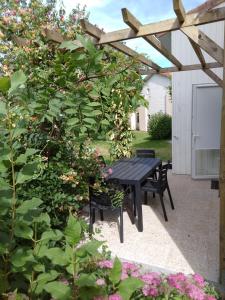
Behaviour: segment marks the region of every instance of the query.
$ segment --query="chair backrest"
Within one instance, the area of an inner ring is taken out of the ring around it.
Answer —
[[[122,186],[117,179],[111,179],[105,182],[103,182],[103,186],[104,184],[106,189],[107,187],[108,192],[102,191],[97,190],[93,188],[93,183],[94,185],[95,181],[93,177],[91,178],[89,178],[89,197],[90,201],[98,205],[103,206],[110,207],[108,206],[113,206],[112,201],[113,196],[115,193],[115,191],[124,191],[123,187]]]
[[[137,157],[146,158],[155,158],[155,150],[151,149],[136,149],[136,155]]]
[[[167,178],[168,164],[166,164],[161,166],[160,165],[159,172],[159,179],[158,179],[160,186],[163,190],[166,188],[168,183]]]

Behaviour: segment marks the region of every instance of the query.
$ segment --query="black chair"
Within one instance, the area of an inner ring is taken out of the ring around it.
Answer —
[[[106,210],[116,211],[115,210],[119,211],[120,216],[119,229],[120,241],[122,244],[124,240],[123,227],[123,203],[118,206],[118,207],[113,204],[112,202],[113,192],[115,195],[115,191],[119,191],[124,194],[124,198],[125,197],[124,188],[119,184],[118,180],[114,179],[107,182],[106,185],[107,186],[109,191],[107,192],[100,192],[96,190],[92,187],[95,182],[95,178],[90,178],[89,181],[89,194],[90,216],[90,220],[89,231],[91,235],[93,231],[93,225],[95,221],[95,210],[99,210],[101,222],[102,220],[103,222],[104,218],[103,212]]]
[[[142,158],[155,158],[155,150],[151,149],[136,149],[136,156]],[[153,179],[157,180],[157,174],[158,173],[154,172],[151,177],[150,180],[153,176]]]
[[[166,164],[162,166],[161,166],[158,171],[159,173],[158,178],[157,180],[153,179],[149,179],[145,181],[142,187],[142,191],[146,192],[145,193],[145,204],[147,204],[147,198],[148,194],[146,193],[150,192],[159,194],[161,204],[165,220],[165,221],[169,221],[168,220],[165,208],[163,196],[164,195],[164,191],[167,190],[168,192],[169,197],[172,210],[173,208],[174,210],[174,206],[171,194],[169,187],[167,176],[167,172],[168,170],[171,166],[171,164]]]
[[[137,157],[148,158],[155,158],[155,151],[151,149],[136,149],[136,155]]]

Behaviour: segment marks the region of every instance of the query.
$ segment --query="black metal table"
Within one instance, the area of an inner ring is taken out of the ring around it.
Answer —
[[[129,185],[134,186],[135,190],[135,201],[137,212],[138,221],[137,225],[138,231],[142,232],[143,230],[142,204],[141,197],[141,184],[147,177],[153,173],[156,168],[161,164],[161,160],[156,158],[143,158],[135,157],[133,158],[120,160],[111,166],[112,174],[108,176],[108,179],[115,179],[119,180],[120,184]]]

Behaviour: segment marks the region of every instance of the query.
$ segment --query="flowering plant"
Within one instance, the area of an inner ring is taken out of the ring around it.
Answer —
[[[96,281],[96,284],[102,292],[93,299],[96,300],[104,300],[111,299],[109,300],[148,299],[179,299],[202,300],[215,300],[219,298],[219,296],[215,289],[206,282],[202,276],[198,274],[186,275],[182,273],[172,274],[167,275],[155,272],[150,272],[144,273],[138,265],[128,262],[120,262],[117,258],[113,261],[109,260],[105,260],[98,263],[100,270],[98,274],[99,276]]]

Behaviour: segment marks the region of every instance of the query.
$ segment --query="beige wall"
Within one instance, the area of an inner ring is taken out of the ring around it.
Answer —
[[[172,116],[172,99],[170,95],[167,95],[166,98],[166,110],[165,110],[168,115]]]
[[[142,131],[147,131],[148,115],[147,109],[144,107],[139,107],[137,111],[139,114],[139,130]]]

